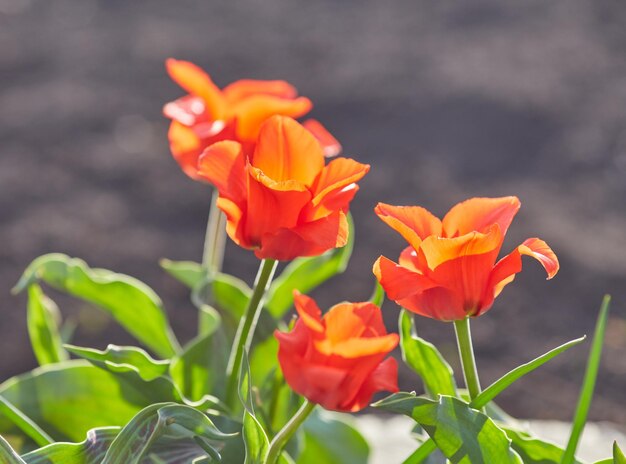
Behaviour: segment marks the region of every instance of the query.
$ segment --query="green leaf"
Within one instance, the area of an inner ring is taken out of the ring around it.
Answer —
[[[34,422],[5,398],[4,396],[0,395],[0,417],[3,416],[7,419],[35,443],[40,446],[44,446],[53,442],[54,440]]]
[[[129,276],[102,269],[90,269],[84,261],[61,254],[48,254],[35,259],[28,267],[12,291],[17,292],[40,280],[55,288],[94,304],[109,313],[131,334],[160,356],[169,357],[176,353],[180,348],[169,326],[162,302],[153,290],[145,284]]]
[[[105,351],[90,348],[86,348],[69,345],[64,346],[71,353],[79,357],[86,359],[95,365],[106,369],[112,372],[136,372],[144,381],[150,381],[166,374],[170,365],[170,361],[157,360],[153,359],[150,355],[140,348],[128,346],[120,346],[109,344]]]
[[[522,457],[524,464],[559,464],[564,454],[564,449],[550,442],[545,441],[521,431],[506,427],[504,429],[507,435],[512,441],[512,448]],[[579,464],[579,461],[574,461]]]
[[[204,279],[206,272],[200,263],[189,261],[174,261],[167,259],[161,259],[159,263],[162,268],[169,274],[183,284],[191,289],[195,287]]]
[[[262,464],[264,459],[267,454],[269,447],[269,440],[262,426],[256,418],[247,410],[244,411],[243,430],[243,437],[246,451],[244,464]]]
[[[343,273],[347,267],[354,245],[354,228],[352,218],[348,214],[349,230],[348,242],[344,247],[331,250],[317,257],[296,258],[289,263],[280,275],[273,282],[268,292],[265,306],[275,318],[280,319],[293,304],[293,290],[297,289],[303,293],[309,292],[337,274]]]
[[[57,442],[26,454],[22,456],[26,464],[101,464],[108,448],[121,429],[120,427],[102,427],[89,430],[86,438],[83,442],[77,443]]]
[[[45,295],[39,285],[33,284],[28,287],[28,298],[27,321],[28,330],[33,351],[40,365],[55,363],[68,359],[68,355],[63,348],[59,330],[60,314],[56,305],[52,300]]]
[[[616,441],[613,444],[613,456],[614,464],[626,464],[626,457],[621,450],[618,445]]]
[[[510,463],[521,464],[522,460],[519,456],[511,447],[511,443],[505,432],[496,425],[490,418],[479,411],[471,408],[468,404],[458,399],[449,396],[441,395],[437,401],[419,397],[409,393],[398,393],[388,397],[373,405],[378,408],[391,412],[404,414],[412,418],[419,423],[434,441],[445,456],[454,464],[460,463],[467,464],[493,463],[504,464]]]
[[[592,345],[587,364],[582,387],[573,421],[572,430],[562,462],[564,464],[570,464],[574,462],[575,453],[586,422],[593,395],[601,357],[604,338],[610,305],[610,296],[606,295],[603,300],[597,321]]]
[[[479,409],[485,406],[503,391],[520,378],[536,369],[548,361],[572,347],[579,344],[584,341],[586,337],[582,337],[570,341],[542,355],[531,361],[520,366],[506,374],[492,384],[477,396],[471,403],[473,407]]]
[[[0,464],[26,464],[24,460],[20,458],[20,457],[5,439],[0,435]]]
[[[399,324],[400,332],[400,343],[403,359],[407,365],[413,369],[423,380],[426,391],[430,397],[435,398],[440,394],[452,396],[456,396],[456,384],[454,378],[452,369],[434,345],[415,335],[413,316],[407,311],[402,309],[400,316]]]
[[[255,413],[249,361],[246,353],[244,352],[238,383],[238,389],[240,400],[244,407],[243,428],[243,438],[245,449],[245,459],[244,464],[262,464],[267,454],[269,447],[269,439],[262,425],[257,418]]]
[[[120,432],[110,446],[101,464],[137,464],[150,455],[152,449],[162,437],[170,441],[182,439],[185,445],[195,444],[190,451],[186,445],[182,451],[187,456],[191,450],[193,455],[188,457],[185,462],[205,456],[209,456],[219,461],[219,454],[215,448],[216,444],[232,436],[220,432],[206,415],[188,406],[170,403],[151,405],[139,412]],[[183,462],[179,457],[174,461],[171,456],[167,462]]]
[[[170,368],[170,374],[173,380],[187,398],[194,400],[199,400],[208,393],[220,397],[224,394],[225,375],[229,347],[223,332],[219,330],[220,324],[217,319],[211,328],[207,326],[205,331],[185,346],[181,354],[173,358]],[[213,317],[220,318],[215,313]]]
[[[10,402],[54,439],[59,440],[80,441],[91,428],[107,426],[120,426],[125,424],[140,410],[150,404],[161,402],[183,402],[183,399],[170,380],[161,377],[149,382],[144,381],[134,372],[114,374],[82,361],[68,361],[35,369],[29,373],[12,378],[0,385],[0,395]],[[0,416],[0,434],[20,432],[11,420]]]
[[[297,464],[347,464],[367,464],[369,455],[369,445],[360,433],[340,414],[324,411],[313,413],[303,425],[304,435],[304,446],[296,461]]]

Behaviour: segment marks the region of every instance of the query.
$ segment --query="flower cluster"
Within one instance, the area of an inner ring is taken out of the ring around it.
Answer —
[[[190,177],[211,183],[219,194],[216,206],[226,215],[228,236],[239,246],[253,250],[258,259],[285,260],[316,255],[347,244],[349,230],[346,214],[358,188],[357,182],[369,171],[369,166],[343,156],[326,163],[326,157],[338,154],[341,145],[318,121],[310,120],[302,124],[293,119],[304,115],[313,107],[309,99],[297,95],[295,88],[285,81],[239,80],[220,90],[205,72],[190,62],[167,60],[168,73],[189,94],[165,106],[164,114],[172,120],[169,135],[171,152]],[[559,270],[559,262],[550,247],[539,238],[529,238],[502,259],[497,260],[507,231],[521,203],[513,196],[500,198],[474,198],[455,205],[441,220],[420,206],[395,206],[379,203],[374,212],[408,242],[397,263],[383,256],[374,263],[373,272],[388,296],[409,311],[443,321],[459,321],[485,313],[506,285],[522,270],[522,255],[532,256],[542,264],[551,279]],[[314,300],[294,290],[294,302],[299,318],[291,332],[275,331],[279,344],[278,359],[286,381],[296,393],[330,410],[357,411],[366,406],[377,391],[397,391],[397,364],[393,358],[384,358],[398,345],[398,334],[387,334],[380,309],[372,303],[341,303],[331,308],[324,316]],[[241,363],[242,347],[250,344],[250,324],[244,323],[244,342],[238,349],[234,365]],[[259,306],[246,317],[258,319]]]

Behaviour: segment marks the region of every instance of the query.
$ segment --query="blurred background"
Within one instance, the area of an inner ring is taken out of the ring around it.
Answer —
[[[626,61],[626,7],[613,1],[442,2],[318,1],[262,0],[237,2],[89,0],[0,0],[0,380],[36,366],[26,331],[25,296],[12,297],[8,292],[32,258],[54,250],[85,259],[90,265],[132,274],[152,286],[164,300],[174,329],[183,341],[194,335],[196,316],[185,289],[158,268],[159,258],[200,260],[211,189],[185,177],[169,153],[161,105],[183,94],[167,77],[163,63],[168,56],[193,61],[206,69],[221,86],[239,78],[286,79],[316,104],[313,112],[343,143],[345,153],[373,166],[353,204],[357,241],[349,270],[314,293],[321,305],[368,298],[373,287],[372,263],[381,253],[395,260],[405,243],[371,211],[377,202],[422,205],[441,216],[455,203],[472,196],[519,195],[523,205],[503,247],[507,252],[527,237],[540,236],[551,245],[561,259],[561,273],[548,283],[540,266],[532,260],[497,300],[491,312],[472,323],[479,370],[484,386],[514,367],[570,339],[591,333],[603,293],[612,293],[614,302],[591,419],[626,422]],[[499,401],[513,416],[570,420],[572,416],[590,343],[568,352],[513,386]],[[135,343],[100,312],[51,291],[65,318],[79,322],[75,343],[103,348],[108,343]],[[419,334],[436,343],[454,366],[458,365],[452,325],[418,319]],[[252,254],[228,244],[226,270],[252,282],[258,264]],[[388,328],[394,330],[399,308],[389,301],[384,306]],[[401,376],[404,389],[422,389],[414,375],[406,369]]]

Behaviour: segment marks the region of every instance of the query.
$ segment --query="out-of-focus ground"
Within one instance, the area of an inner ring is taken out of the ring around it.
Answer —
[[[92,265],[131,274],[150,284],[163,297],[175,330],[183,341],[192,335],[196,318],[185,289],[163,274],[157,264],[158,258],[200,259],[210,189],[184,177],[169,154],[162,104],[183,94],[166,76],[162,62],[170,56],[193,61],[207,69],[221,85],[242,77],[288,79],[316,103],[313,115],[323,121],[342,142],[347,153],[373,166],[352,206],[357,228],[357,245],[348,271],[315,293],[322,304],[368,298],[372,288],[371,264],[382,253],[394,259],[405,244],[371,212],[377,202],[423,205],[440,215],[455,203],[471,196],[518,195],[524,203],[504,245],[507,251],[528,237],[539,236],[552,245],[561,260],[562,272],[548,283],[539,265],[527,258],[523,273],[501,294],[491,312],[472,323],[482,384],[487,384],[514,367],[569,339],[591,332],[603,293],[610,292],[615,300],[591,419],[625,423],[626,419],[626,65],[626,9],[617,1],[437,2],[416,1],[302,2],[279,0],[228,2],[186,1],[0,0],[0,377],[6,378],[35,366],[25,327],[25,298],[8,294],[24,267],[37,255],[55,250],[83,258]],[[517,417],[569,419],[574,408],[589,344],[575,348],[513,386],[498,402]],[[51,292],[66,317],[80,321],[75,343],[95,346],[133,341],[96,311]],[[419,334],[437,343],[452,364],[457,365],[452,326],[419,319]],[[257,265],[251,254],[229,245],[225,270],[252,280]],[[399,308],[387,301],[384,308],[389,328],[394,328]],[[404,389],[421,388],[409,370],[401,372]]]

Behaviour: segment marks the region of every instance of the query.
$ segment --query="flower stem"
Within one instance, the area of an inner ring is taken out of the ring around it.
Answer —
[[[316,404],[305,400],[302,406],[283,428],[278,433],[271,442],[269,448],[264,464],[276,464],[283,448],[299,427],[306,419],[316,406]]]
[[[469,318],[467,317],[462,320],[455,321],[454,324],[458,347],[466,386],[469,392],[470,398],[472,400],[481,393],[481,389],[476,366],[471,336]]]
[[[206,271],[211,274],[220,272],[222,266],[223,260],[226,237],[225,222],[225,215],[216,205],[219,194],[216,188],[213,192],[206,231],[204,244],[202,264]]]
[[[254,289],[243,317],[240,321],[229,358],[226,372],[227,378],[226,403],[229,407],[234,408],[237,396],[238,380],[244,353],[249,350],[254,335],[255,329],[263,307],[262,302],[264,296],[270,284],[277,266],[277,260],[266,259],[261,262],[255,281]]]

